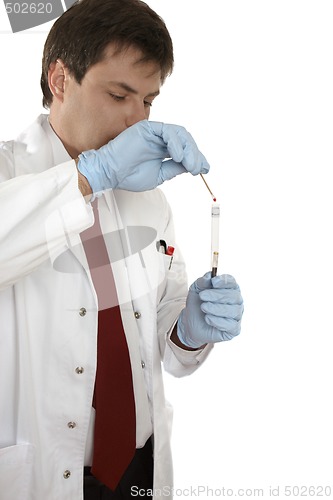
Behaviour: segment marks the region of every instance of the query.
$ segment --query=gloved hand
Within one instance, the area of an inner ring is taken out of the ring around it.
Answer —
[[[99,149],[86,151],[79,155],[78,169],[87,179],[94,193],[108,189],[122,189],[132,191],[143,191],[152,189],[177,175],[187,171],[195,175],[209,172],[209,164],[198,148],[192,137],[183,127],[145,120],[143,120],[128,128],[107,144]],[[170,160],[162,161],[166,158],[171,158]]]
[[[240,333],[241,323],[241,319],[243,312],[243,302],[239,287],[233,277],[229,275],[222,275],[211,278],[211,272],[209,272],[197,280],[190,286],[186,304],[186,306],[182,311],[178,320],[177,330],[177,334],[180,341],[187,346],[193,348],[198,348],[207,343],[213,343],[232,339]]]

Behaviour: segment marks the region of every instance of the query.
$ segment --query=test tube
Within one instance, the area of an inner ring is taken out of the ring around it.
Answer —
[[[211,210],[211,260],[212,258],[211,265],[211,270],[212,268],[211,275],[212,277],[216,276],[217,272],[219,252],[219,233],[220,211],[220,205],[213,202]]]

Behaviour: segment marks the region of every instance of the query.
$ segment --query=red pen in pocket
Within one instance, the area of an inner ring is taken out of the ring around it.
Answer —
[[[174,251],[176,249],[172,246],[167,246],[166,255],[172,256],[171,257],[169,268],[170,271],[171,267],[173,258]]]

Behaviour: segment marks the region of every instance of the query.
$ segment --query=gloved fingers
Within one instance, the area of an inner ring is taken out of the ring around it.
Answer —
[[[201,173],[206,174],[209,172],[210,166],[205,156],[201,153],[196,144],[187,143],[184,148],[184,154],[182,162],[186,169],[193,175],[197,175]]]
[[[133,150],[136,150],[137,156],[139,153],[141,162],[142,162],[152,159],[160,159],[162,160],[170,156],[166,145],[160,133],[154,133],[159,132],[162,128],[163,123],[155,123],[155,130],[151,126],[152,122],[148,122],[148,120],[143,120],[127,128],[107,144],[107,150],[109,155],[112,154],[113,159],[120,155],[125,156],[128,152],[132,157],[132,150],[131,146],[133,145]]]
[[[201,310],[205,313],[209,315],[216,316],[217,318],[234,319],[238,321],[242,318],[243,310],[243,304],[236,304],[232,305],[228,304],[222,304],[209,302],[205,302],[201,304]]]
[[[201,173],[207,173],[210,167],[204,155],[200,152],[196,143],[191,135],[184,127],[180,126],[154,122],[147,122],[149,123],[154,134],[162,137],[167,146],[170,156],[175,162],[183,164],[187,171],[194,175]]]
[[[239,287],[234,277],[228,274],[222,274],[224,275],[219,275],[212,278],[212,282],[213,288],[218,289],[224,289],[222,288],[228,289],[232,288],[239,289]]]
[[[181,128],[178,132],[178,137],[182,146],[182,159],[181,161],[185,168],[193,175],[197,175],[200,173],[205,174],[209,172],[210,166],[207,160],[198,148],[196,143],[190,133],[185,130],[187,129]],[[170,149],[169,142],[168,147],[169,151],[171,151]]]
[[[211,315],[205,315],[205,322],[209,325],[213,327],[215,331],[215,335],[219,335],[226,336],[227,339],[223,338],[220,340],[228,340],[240,334],[241,328],[241,323],[239,320],[228,318],[222,318]],[[220,334],[217,333],[220,332]]]
[[[196,152],[191,150],[191,154],[185,156],[182,163],[187,170],[193,175],[203,174],[207,174],[210,170],[210,166],[204,155],[199,151]]]
[[[207,173],[210,167],[205,156],[201,152],[192,136],[186,129],[182,127],[177,127],[176,133],[178,140],[178,148],[181,144],[182,150],[183,151],[179,151],[182,157],[181,161],[185,168],[193,175],[197,175],[200,173]],[[171,153],[171,149],[176,142],[175,143],[168,141],[168,148]]]
[[[163,139],[167,145],[167,147],[171,157],[178,163],[182,163],[184,158],[184,151],[187,145],[187,141],[183,132],[184,131],[183,127],[172,125],[167,124],[163,124],[163,128],[162,135]]]
[[[178,136],[182,143],[183,149],[183,157],[182,162],[186,169],[194,175],[198,175],[200,173],[208,173],[210,166],[206,158],[201,152],[191,134],[183,127],[179,127],[177,131]]]
[[[193,291],[198,294],[202,291],[206,289],[210,289],[211,287],[211,273],[209,272],[207,273],[206,273],[201,277],[196,280],[190,287],[190,291]]]
[[[178,133],[182,127],[174,125],[171,125],[160,122],[147,121],[147,126],[151,129],[152,134],[162,139],[167,147],[169,153],[171,158],[177,163],[181,163],[183,159],[185,142],[183,141],[181,137]]]
[[[173,160],[166,160],[162,162],[158,178],[158,185],[159,185],[166,181],[171,179],[176,176],[187,172],[183,165],[180,163],[178,163]]]
[[[241,295],[239,289],[214,289],[210,288],[199,292],[200,299],[204,302],[214,302],[222,304],[242,304],[243,300]]]
[[[146,120],[142,120],[142,121],[138,123],[143,123],[145,128],[155,135],[162,138],[163,133],[163,129],[164,123],[162,122],[151,121]]]
[[[144,191],[149,190],[154,188],[158,186],[159,170],[160,170],[157,164],[150,165],[147,161],[147,174],[142,176],[142,171],[135,169],[131,172],[121,172],[126,175],[121,175],[121,179],[119,179],[118,188],[131,191]]]

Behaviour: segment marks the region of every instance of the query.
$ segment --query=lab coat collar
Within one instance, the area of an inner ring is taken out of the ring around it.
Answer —
[[[53,129],[49,121],[49,115],[41,115],[45,118],[42,122],[42,126],[51,144],[53,155],[54,163],[52,164],[57,165],[66,162],[72,159],[71,157],[65,148],[62,142]]]

